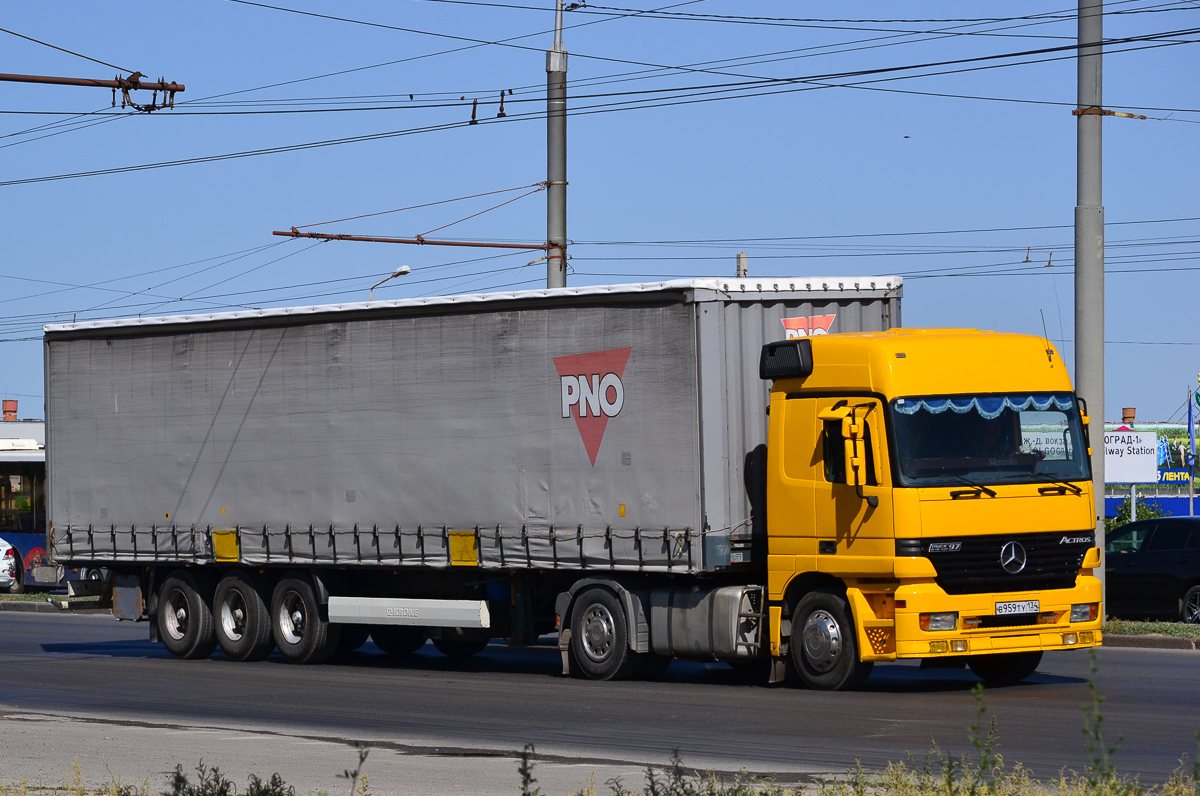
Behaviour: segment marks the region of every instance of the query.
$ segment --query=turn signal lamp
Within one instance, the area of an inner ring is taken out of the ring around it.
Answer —
[[[924,631],[952,631],[957,629],[957,620],[958,616],[957,612],[944,612],[940,613],[923,613],[919,614],[919,626]]]
[[[1091,603],[1087,604],[1072,604],[1070,622],[1084,622],[1096,620],[1098,615],[1098,603]]]

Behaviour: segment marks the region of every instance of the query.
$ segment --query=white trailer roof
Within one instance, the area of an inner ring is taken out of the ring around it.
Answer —
[[[720,300],[735,296],[810,299],[815,295],[877,298],[899,294],[903,279],[898,276],[765,276],[745,279],[709,277],[644,283],[604,285],[471,294],[291,307],[269,308],[170,316],[106,319],[43,325],[44,333],[136,327],[148,327],[196,323],[289,317],[370,310],[396,309],[594,296],[614,296],[661,292],[691,291],[696,300]]]

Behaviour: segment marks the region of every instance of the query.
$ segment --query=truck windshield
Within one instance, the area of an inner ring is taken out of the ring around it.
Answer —
[[[962,485],[965,480],[985,484],[1075,481],[1090,477],[1079,412],[1074,396],[1068,393],[917,396],[893,399],[891,409],[901,484],[912,486]]]

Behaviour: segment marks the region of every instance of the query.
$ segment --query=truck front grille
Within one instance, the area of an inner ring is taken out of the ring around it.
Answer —
[[[1076,576],[1087,550],[1094,546],[1094,530],[1083,531],[1000,534],[981,536],[947,537],[928,539],[897,539],[896,546],[898,556],[922,555],[929,558],[937,571],[937,583],[949,594],[965,594],[1070,588],[1075,585]],[[1009,559],[1013,552],[1024,553],[1025,563],[1019,570],[1010,560],[1009,572],[1002,565],[1002,552],[1010,542],[1019,546],[1019,551],[1009,550]]]

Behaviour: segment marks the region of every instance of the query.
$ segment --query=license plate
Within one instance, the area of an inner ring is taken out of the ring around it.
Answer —
[[[995,615],[1001,615],[1036,613],[1040,611],[1040,602],[1037,600],[1028,600],[1026,601],[996,602],[995,606]]]

